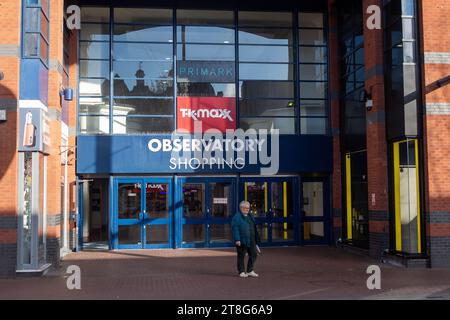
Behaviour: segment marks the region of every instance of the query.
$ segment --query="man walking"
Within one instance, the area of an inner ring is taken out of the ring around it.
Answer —
[[[257,256],[257,250],[256,246],[260,244],[260,239],[253,216],[249,214],[250,208],[250,203],[247,201],[242,201],[239,205],[240,212],[236,213],[233,218],[231,223],[233,239],[237,252],[237,267],[239,276],[245,278],[249,276],[252,277],[259,277],[253,270],[255,261]],[[244,260],[246,252],[249,255],[246,272],[245,271]]]

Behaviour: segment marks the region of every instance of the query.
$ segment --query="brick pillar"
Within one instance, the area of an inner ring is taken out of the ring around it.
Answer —
[[[365,90],[372,94],[373,106],[370,111],[366,111],[367,131],[367,156],[368,190],[369,228],[369,252],[371,256],[376,258],[380,257],[383,250],[389,247],[388,178],[387,155],[387,146],[385,130],[385,106],[384,87],[383,64],[383,30],[368,30],[366,23],[368,16],[365,11],[369,5],[377,5],[382,8],[382,0],[363,0],[364,26],[365,66]]]
[[[423,26],[421,42],[423,46],[422,50],[424,57],[424,73],[425,101],[426,109],[424,116],[424,156],[425,160],[424,167],[426,234],[427,249],[430,256],[431,267],[450,267],[450,261],[450,134],[450,84],[440,88],[436,86],[436,81],[450,75],[450,44],[449,40],[450,28],[448,21],[450,14],[450,3],[446,0],[423,0],[421,8]]]
[[[20,58],[21,2],[16,0],[3,0],[1,4],[0,17],[0,70],[4,75],[4,79],[0,81],[0,110],[5,110],[7,118],[6,122],[0,121],[0,277],[9,277],[15,275],[17,258],[17,242],[18,202],[17,197],[18,169],[17,164],[18,160],[17,143],[19,84]]]
[[[328,41],[329,45],[329,60],[329,81],[330,103],[330,115],[331,127],[333,138],[333,163],[332,186],[332,203],[333,219],[332,223],[333,227],[333,238],[335,242],[340,238],[342,238],[342,200],[341,157],[340,132],[339,130],[340,126],[339,103],[340,82],[338,32],[338,21],[336,4],[336,0],[329,0],[328,2],[329,22],[329,37]]]

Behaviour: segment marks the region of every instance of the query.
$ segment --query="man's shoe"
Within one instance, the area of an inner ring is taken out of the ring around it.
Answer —
[[[254,277],[258,277],[259,275],[253,271],[250,272],[249,273],[248,271],[247,276]]]
[[[239,274],[239,277],[244,278],[248,277],[248,275],[244,272],[243,272]]]

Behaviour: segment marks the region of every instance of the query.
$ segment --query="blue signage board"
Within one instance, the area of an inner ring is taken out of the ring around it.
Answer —
[[[229,141],[213,144],[209,141],[201,140],[194,137],[174,140],[171,135],[127,135],[99,136],[77,136],[77,174],[143,174],[162,173],[166,174],[183,173],[233,173],[264,174],[263,169],[275,168],[276,173],[311,172],[331,173],[332,169],[332,137],[324,136],[279,135],[279,149],[277,157],[272,157],[270,143],[269,137],[267,157],[263,158],[256,156],[256,161],[250,154],[253,148],[263,144],[261,141],[250,142],[246,141],[242,150],[234,153],[235,157],[229,157],[226,151],[241,145]]]

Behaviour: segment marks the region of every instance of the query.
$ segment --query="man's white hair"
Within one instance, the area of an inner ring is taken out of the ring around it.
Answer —
[[[239,205],[239,208],[243,208],[241,207],[246,206],[250,207],[250,203],[248,201],[244,200],[245,201],[241,201]]]

